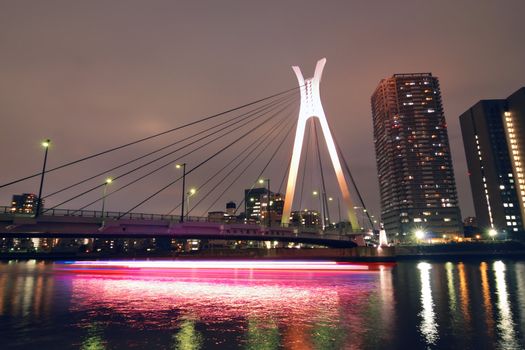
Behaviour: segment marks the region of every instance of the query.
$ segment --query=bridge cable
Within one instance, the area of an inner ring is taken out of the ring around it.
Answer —
[[[232,131],[230,130],[200,146],[158,167],[144,175],[105,195],[106,198],[111,195],[145,178],[170,165],[184,157],[195,152],[196,151],[205,147],[221,138],[231,134]],[[104,182],[62,202],[44,211],[46,212],[82,196],[106,185],[106,183]],[[112,179],[116,180],[143,168],[143,167],[152,163],[159,159],[163,158],[163,156],[131,170]],[[267,114],[265,113],[252,118],[253,119],[236,126],[233,130],[237,130]],[[214,134],[211,134],[196,140],[176,150],[169,153],[170,154],[174,153],[206,138]],[[101,197],[96,200],[88,204],[77,210],[78,211],[83,209],[103,199],[105,197]],[[232,125],[227,125],[218,131],[221,131]],[[247,119],[257,114],[253,114],[245,119]],[[272,110],[278,107],[275,106]]]
[[[45,172],[46,174],[93,158],[115,151],[164,135],[211,119],[219,117],[224,115],[250,106],[299,89],[302,86],[289,89],[248,103],[219,113],[202,118],[196,121],[192,122],[146,137],[100,152],[75,160],[47,170]],[[38,173],[5,183],[0,185],[0,189],[38,176],[41,176],[42,172],[38,172]]]
[[[273,153],[272,155],[266,164],[260,172],[257,178],[259,178],[258,179],[262,177],[262,175],[269,165],[274,158],[276,154],[286,139],[291,133],[291,132],[297,123],[297,119],[293,124],[291,124],[289,129],[285,136]],[[245,202],[245,198],[243,198],[240,202],[239,207]],[[255,184],[251,187],[250,191],[254,188]],[[236,209],[235,214],[237,211]],[[247,215],[247,213],[244,214]]]
[[[250,130],[232,142],[225,146],[203,161],[185,173],[187,175],[199,168],[206,163],[238,142],[243,139],[275,117],[279,113],[276,113],[270,117],[254,128]],[[154,193],[124,213],[119,216],[119,219],[130,212],[151,199],[175,183],[180,180],[182,176],[177,179],[169,183],[165,186],[158,190]]]
[[[229,123],[238,119],[243,120],[246,115],[253,112],[261,110],[279,103],[288,98],[286,97],[280,99],[266,104],[262,106],[247,112],[241,114],[234,117],[229,120],[214,125],[197,133],[174,142],[126,162],[84,179],[80,181],[68,186],[51,193],[42,198],[45,199],[70,189],[85,183],[100,176],[121,168],[159,152],[195,137],[199,135],[224,125],[224,123]],[[163,158],[176,152],[180,150],[180,148],[172,152],[166,154],[159,158],[156,158],[155,161]],[[143,165],[144,166],[151,164],[152,163],[148,163]]]
[[[320,151],[319,138],[317,130],[317,125],[314,120],[313,124],[314,128],[315,142],[317,150],[317,156],[318,158],[320,171],[322,188],[322,193],[318,194],[321,196],[321,202],[323,207],[322,209],[323,221],[325,224],[325,226],[329,226],[330,222],[326,225],[326,220],[330,221],[330,217],[326,195],[326,188],[323,167],[322,160]]]
[[[280,185],[279,184],[279,189],[278,193],[281,193],[282,187],[284,183],[291,165],[291,156],[287,167],[283,174]],[[247,194],[244,196],[239,205],[234,212],[234,214],[237,214],[237,212],[242,205],[245,201],[246,196],[251,192],[257,183],[258,182],[254,182],[250,188]],[[299,111],[299,106],[296,106],[295,112],[294,115],[298,115]],[[245,211],[245,217],[247,214],[245,209]],[[297,122],[294,124],[292,125],[297,125]],[[292,128],[290,132],[293,130]]]
[[[204,213],[207,213],[216,202],[225,194],[227,190],[231,188],[236,182],[246,171],[258,158],[266,149],[262,149],[256,156],[238,175],[236,178],[231,181],[230,185],[223,190],[223,191],[216,199],[206,210]],[[265,169],[274,157],[277,152],[281,147],[284,141],[289,136],[286,133],[285,136],[282,141],[281,141],[272,155],[268,163],[264,168]],[[283,128],[270,140],[267,146],[273,142],[282,132],[287,130]],[[200,203],[196,203],[188,212],[189,213]],[[291,114],[290,112],[285,119],[288,119]],[[218,183],[216,187],[222,182],[222,181]],[[262,171],[261,173],[258,178],[262,175]],[[224,177],[223,180],[224,180],[228,177]],[[213,191],[215,189],[215,188],[211,190]],[[292,126],[293,128],[293,123]]]
[[[130,164],[183,142],[205,133],[221,126],[223,127],[216,132],[221,131],[230,126],[234,125],[236,120],[245,120],[262,111],[288,100],[291,97],[287,96],[275,101],[273,101],[262,106],[236,116],[229,120],[222,122],[184,138],[157,149],[153,151],[104,171],[73,184],[58,190],[44,197],[44,199],[55,195],[85,183],[93,179]],[[120,178],[130,173],[140,169],[179,151],[195,143],[193,142],[163,155],[130,171],[122,175],[118,176]],[[211,133],[197,140],[200,141],[214,134]],[[102,184],[94,189],[99,188]],[[112,178],[112,180],[116,180],[116,178]],[[223,125],[227,122],[226,126]]]
[[[191,151],[186,153],[167,163],[166,163],[150,172],[144,175],[113,191],[106,195],[106,197],[115,193],[141,180],[146,177],[151,175],[156,172],[191,154],[198,150],[203,148],[208,145],[217,140],[231,134],[231,130],[222,135],[196,148]],[[253,120],[245,123],[236,127],[232,131],[238,130],[249,123],[266,114],[264,114],[257,117]],[[84,206],[77,210],[81,210],[103,199],[103,196]],[[288,106],[286,106],[281,109],[283,110]],[[185,173],[188,174],[189,172]],[[182,177],[178,178],[181,179]]]
[[[347,162],[336,139],[334,134],[332,133],[335,145],[336,145],[337,151],[339,155],[348,174],[353,186],[355,189],[359,200],[366,213],[368,220],[373,230],[374,226],[373,221],[370,216],[369,212],[366,207],[365,203],[361,194],[354,179]]]
[[[287,167],[283,173],[279,187],[277,193],[282,193],[282,189],[291,165],[291,158],[290,156]],[[299,113],[299,109],[300,105],[296,106],[294,115],[298,115]],[[293,146],[289,148],[291,149]],[[297,125],[297,123],[294,124]],[[292,131],[291,129],[290,132]]]
[[[278,193],[282,193],[282,189],[291,165],[291,158],[288,163],[287,167],[283,173],[283,175],[278,189]]]
[[[306,170],[308,159],[309,150],[310,142],[311,126],[313,119],[311,117],[310,121],[307,126],[308,128],[306,132],[305,130],[306,136],[306,142],[305,159],[303,163],[302,179],[301,184],[299,198],[299,209],[302,209],[302,205],[304,190],[304,185],[306,174]]]
[[[239,154],[237,155],[229,162],[219,170],[209,177],[204,183],[197,187],[197,191],[199,192],[210,182],[217,176],[227,168],[236,160],[237,160],[246,153],[249,152],[242,160],[237,163],[229,173],[225,175],[225,177],[229,176],[236,168],[264,142],[270,134],[274,132],[275,130],[286,118],[284,118],[276,122],[274,126],[261,135]],[[172,212],[179,208],[183,204],[181,202],[167,213],[167,215],[171,215]],[[210,192],[208,192],[203,199],[200,200],[196,205],[202,202],[202,200],[207,197]]]

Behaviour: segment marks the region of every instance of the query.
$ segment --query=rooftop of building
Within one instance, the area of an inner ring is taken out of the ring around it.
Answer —
[[[428,72],[426,73],[399,73],[393,74],[392,78],[393,77],[400,78],[404,78],[421,77],[432,77],[432,73]]]

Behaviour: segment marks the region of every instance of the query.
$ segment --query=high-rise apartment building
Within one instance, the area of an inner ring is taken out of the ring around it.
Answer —
[[[272,223],[280,223],[282,216],[284,204],[284,197],[278,193],[270,192],[270,200],[268,200],[268,190],[264,188],[245,189],[245,200],[246,216],[247,220],[258,222],[268,222],[268,214],[270,215]],[[268,201],[270,206],[268,211]]]
[[[431,73],[417,73],[413,74],[396,74],[391,77],[381,80],[371,99],[376,157],[381,200],[382,219],[386,231],[393,239],[404,240],[413,239],[416,233],[424,233],[427,238],[462,234],[461,214],[459,209],[445,118],[443,110],[439,82]]]
[[[36,212],[37,203],[39,199],[35,194],[27,193],[19,195],[13,195],[12,199],[11,208],[11,213],[22,214],[30,214],[34,215]],[[40,213],[44,209],[42,203],[43,205],[43,200],[41,200]]]
[[[506,99],[488,100],[481,100],[461,115],[460,120],[475,210],[479,228],[485,233],[492,229],[515,238],[521,237],[525,231],[525,199],[525,179],[523,157],[525,150],[525,88],[524,86]]]

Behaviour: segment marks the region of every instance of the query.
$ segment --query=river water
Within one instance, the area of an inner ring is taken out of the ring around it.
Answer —
[[[346,272],[239,270],[184,269],[162,274],[139,273],[116,268],[89,272],[75,270],[62,263],[30,261],[0,263],[0,349],[333,349],[525,349],[525,260],[470,260],[462,262],[429,262],[421,261],[401,262],[369,272],[358,271]]]

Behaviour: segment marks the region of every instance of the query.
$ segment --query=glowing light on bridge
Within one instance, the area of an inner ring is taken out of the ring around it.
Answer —
[[[334,140],[331,133],[321,102],[319,89],[323,69],[326,62],[326,57],[317,62],[315,70],[314,77],[308,79],[304,79],[299,66],[292,67],[297,77],[300,88],[301,101],[297,128],[293,148],[291,161],[287,184],[285,200],[282,217],[282,224],[288,224],[289,222],[294,196],[298,171],[306,126],[306,122],[313,117],[317,117],[321,126],[338,182],[345,203],[348,209],[348,217],[353,229],[359,227],[357,220],[344,174],[342,170]]]

